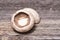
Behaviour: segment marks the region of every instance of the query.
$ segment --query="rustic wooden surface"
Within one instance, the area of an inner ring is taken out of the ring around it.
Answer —
[[[0,40],[60,40],[60,0],[0,0]],[[21,33],[17,32],[10,27],[12,27],[11,22],[11,18],[14,13],[18,10],[26,7],[31,8],[32,8],[36,10],[39,14],[41,18],[41,22],[38,24],[34,26],[34,28],[27,33]]]

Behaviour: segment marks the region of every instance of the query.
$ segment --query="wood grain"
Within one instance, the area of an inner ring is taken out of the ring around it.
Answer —
[[[0,40],[54,40],[52,39],[56,40],[60,40],[60,0],[0,0]],[[22,33],[16,32],[16,31],[12,29],[11,20],[12,15],[18,10],[26,7],[31,8],[32,8],[36,10],[39,14],[41,18],[41,19],[40,23],[34,26],[34,28],[27,33]]]

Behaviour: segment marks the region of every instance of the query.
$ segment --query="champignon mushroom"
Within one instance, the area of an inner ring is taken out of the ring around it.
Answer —
[[[15,13],[13,15],[11,21],[13,26],[12,26],[16,31],[21,32],[26,32],[32,29],[35,24],[37,23],[37,25],[40,21],[40,18],[38,14],[34,9],[29,8],[25,8],[21,10],[19,10]]]

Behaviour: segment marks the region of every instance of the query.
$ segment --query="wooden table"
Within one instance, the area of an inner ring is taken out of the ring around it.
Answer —
[[[0,0],[0,40],[51,40],[55,39],[56,40],[60,40],[60,0]],[[39,14],[41,18],[41,20],[39,24],[35,25],[33,29],[26,33],[22,33],[16,32],[16,31],[12,29],[11,20],[12,15],[18,10],[24,8],[28,8],[26,7],[31,8],[32,8],[36,10]]]

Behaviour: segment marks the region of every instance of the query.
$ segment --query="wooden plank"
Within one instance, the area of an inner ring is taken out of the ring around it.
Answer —
[[[52,39],[56,40],[60,40],[60,0],[0,0],[0,40],[54,40]],[[31,8],[32,8],[36,10],[39,14],[41,18],[41,22],[40,23],[35,25],[34,28],[27,33],[22,33],[16,32],[16,31],[12,29],[11,20],[12,15],[18,10],[26,7]]]

